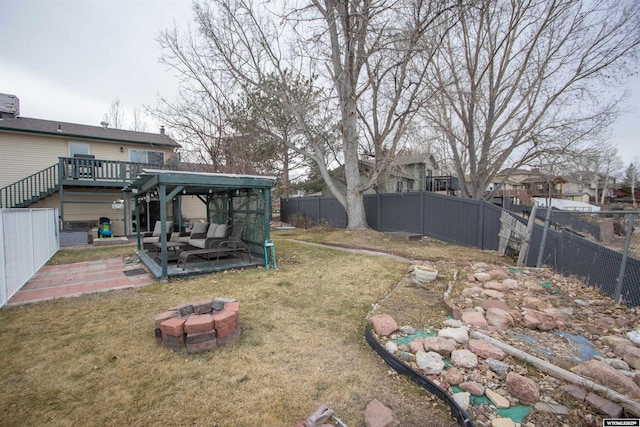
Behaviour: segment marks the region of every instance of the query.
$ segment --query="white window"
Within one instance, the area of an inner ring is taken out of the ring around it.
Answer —
[[[151,151],[143,150],[129,149],[129,158],[130,162],[135,163],[149,164],[156,165],[164,165],[164,152]]]
[[[85,156],[90,154],[90,146],[88,143],[74,142],[69,141],[68,144],[69,153],[69,157],[73,158],[76,154]]]

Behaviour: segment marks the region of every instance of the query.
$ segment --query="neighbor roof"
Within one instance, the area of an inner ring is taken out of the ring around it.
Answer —
[[[124,143],[142,144],[158,146],[181,147],[178,143],[168,136],[160,133],[152,133],[133,131],[95,126],[47,120],[19,117],[15,118],[11,117],[3,117],[0,121],[0,130],[46,135],[50,135]]]

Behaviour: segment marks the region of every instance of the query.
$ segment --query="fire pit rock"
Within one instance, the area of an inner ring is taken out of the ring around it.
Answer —
[[[213,299],[190,303],[170,308],[155,318],[155,337],[158,344],[168,347],[179,353],[185,351],[190,354],[199,353],[211,350],[219,346],[224,346],[238,339],[241,335],[239,304],[235,298],[217,298]]]

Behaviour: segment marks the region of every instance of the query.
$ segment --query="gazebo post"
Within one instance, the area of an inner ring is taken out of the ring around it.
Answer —
[[[161,264],[162,270],[161,277],[161,281],[166,282],[168,279],[167,239],[167,233],[166,224],[167,214],[167,210],[166,203],[167,205],[166,185],[160,183],[158,190],[160,201],[160,209],[161,231],[160,239],[161,245]]]

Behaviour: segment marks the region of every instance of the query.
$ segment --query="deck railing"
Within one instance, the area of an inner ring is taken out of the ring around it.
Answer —
[[[112,160],[95,159],[87,156],[71,158],[60,157],[59,162],[7,186],[0,189],[0,208],[23,208],[58,191],[61,182],[65,185],[119,186],[131,182],[144,169],[176,169],[176,165],[151,164],[127,162]]]

